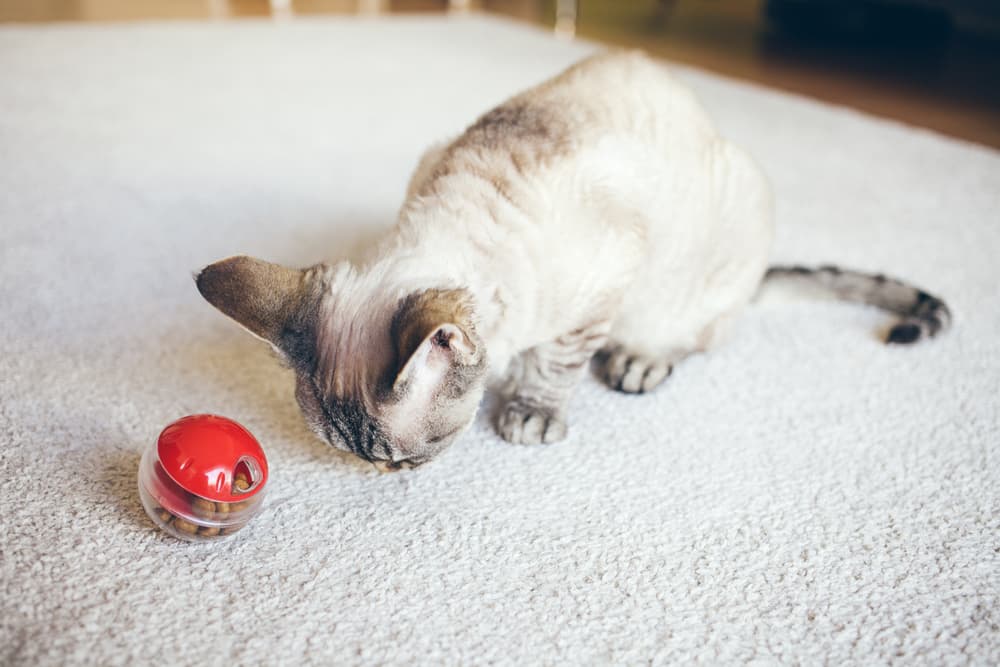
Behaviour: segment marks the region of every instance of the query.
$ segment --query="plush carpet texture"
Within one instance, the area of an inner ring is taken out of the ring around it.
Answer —
[[[685,362],[661,390],[641,398],[611,393],[589,378],[574,397],[569,440],[553,446],[513,447],[492,433],[487,403],[475,428],[434,464],[386,475],[328,449],[308,432],[293,401],[291,377],[261,344],[201,301],[191,273],[216,258],[244,252],[299,266],[344,254],[358,238],[391,224],[410,170],[424,145],[458,131],[484,109],[594,50],[516,25],[476,16],[457,18],[0,28],[0,664],[626,664],[665,663],[996,664],[1000,657],[1000,272],[1000,154],[814,102],[682,69],[727,134],[755,154],[773,180],[779,205],[775,261],[834,262],[901,276],[947,298],[956,314],[956,327],[942,338],[910,348],[886,347],[878,340],[891,320],[869,307],[806,301],[750,308],[726,348]],[[268,507],[246,530],[228,540],[194,546],[162,535],[144,514],[135,491],[138,457],[170,420],[194,412],[218,412],[243,422],[263,442],[273,468]]]

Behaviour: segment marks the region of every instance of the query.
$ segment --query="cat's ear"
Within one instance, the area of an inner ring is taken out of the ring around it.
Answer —
[[[396,349],[398,364],[392,388],[397,391],[411,384],[437,385],[453,366],[476,366],[482,359],[481,343],[475,333],[471,297],[465,290],[428,290],[411,295],[402,301],[392,321],[392,336]]]
[[[269,342],[294,362],[300,357],[312,356],[300,348],[307,340],[308,308],[317,289],[310,276],[311,271],[291,269],[251,257],[239,256],[222,260],[206,267],[196,277],[197,287],[207,301],[257,336]]]

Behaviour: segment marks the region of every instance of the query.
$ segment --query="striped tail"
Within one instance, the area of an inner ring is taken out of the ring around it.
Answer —
[[[950,327],[952,316],[944,301],[918,288],[880,274],[868,274],[826,265],[815,268],[796,266],[775,266],[768,269],[764,279],[765,283],[779,282],[820,289],[842,300],[870,304],[895,314],[903,318],[889,330],[886,342],[892,344],[911,344],[923,338],[931,338]]]

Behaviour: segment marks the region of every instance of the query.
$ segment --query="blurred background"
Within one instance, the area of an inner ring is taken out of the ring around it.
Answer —
[[[254,16],[286,21],[316,15],[484,12],[533,23],[567,38],[583,38],[613,45],[638,47],[674,61],[847,106],[1000,149],[1000,0],[0,0],[0,22],[178,20],[228,20]]]

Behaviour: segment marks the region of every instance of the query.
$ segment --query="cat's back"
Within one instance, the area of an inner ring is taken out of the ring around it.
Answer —
[[[512,160],[519,171],[544,167],[594,147],[600,142],[609,139],[638,142],[646,146],[676,147],[678,143],[702,142],[716,136],[712,124],[692,92],[673,77],[663,65],[639,52],[607,52],[587,58],[555,77],[510,99],[482,116],[450,146],[451,157],[458,157],[471,151],[481,155],[495,154]]]
[[[514,98],[527,103],[533,103],[565,116],[569,122],[596,122],[606,128],[635,129],[663,124],[663,120],[672,117],[694,129],[711,130],[711,124],[692,91],[676,79],[665,65],[638,51],[614,51],[600,54],[586,58],[554,78]]]
[[[609,137],[640,140],[644,143],[672,143],[679,135],[701,140],[715,135],[713,125],[692,91],[676,79],[665,66],[640,52],[621,51],[601,54],[585,59],[554,78],[512,99],[508,104],[533,109],[538,116],[547,120],[555,134],[565,133],[566,147],[585,146]]]

